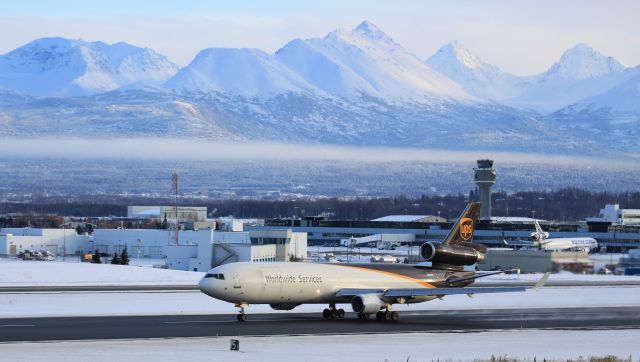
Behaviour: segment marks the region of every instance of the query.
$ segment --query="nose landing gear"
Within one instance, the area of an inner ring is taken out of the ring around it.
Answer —
[[[240,308],[239,314],[237,316],[237,321],[241,322],[245,322],[247,319],[247,315],[245,312],[245,308],[249,307],[248,306],[247,304],[236,304],[235,306],[239,308]]]

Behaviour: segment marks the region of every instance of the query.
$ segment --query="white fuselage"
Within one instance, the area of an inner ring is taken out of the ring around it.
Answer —
[[[540,241],[540,247],[545,250],[548,251],[575,250],[589,251],[597,247],[598,245],[596,240],[592,238],[588,237],[584,237],[580,238],[558,238],[544,239]]]
[[[427,270],[417,275],[407,276],[393,271],[393,269],[411,271],[409,266],[390,267],[392,271],[376,270],[350,264],[328,264],[281,262],[270,263],[241,262],[222,265],[209,271],[199,284],[200,291],[214,298],[237,304],[279,304],[335,303],[348,301],[335,296],[340,289],[376,289],[385,290],[395,288],[434,288],[432,283],[443,280],[444,272],[436,270]],[[436,297],[422,297],[410,301],[419,303]]]

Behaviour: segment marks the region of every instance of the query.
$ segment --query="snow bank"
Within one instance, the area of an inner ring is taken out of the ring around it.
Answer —
[[[0,259],[0,287],[17,286],[103,286],[126,285],[196,285],[205,273],[171,270],[146,267],[128,266],[104,264],[26,261],[11,259]]]
[[[489,359],[492,355],[516,358],[565,360],[580,357],[615,355],[622,358],[638,359],[640,352],[637,342],[640,338],[640,329],[623,330],[574,331],[558,330],[526,330],[467,333],[442,333],[375,334],[267,337],[237,337],[240,341],[240,352],[229,352],[230,337],[208,338],[193,338],[79,341],[48,343],[12,343],[2,344],[2,356],[8,360],[52,361],[62,357],[67,362],[86,361],[90,355],[92,359],[172,361],[178,360],[197,361],[336,361],[348,356],[348,361],[421,361],[454,360],[470,361],[478,358]]]

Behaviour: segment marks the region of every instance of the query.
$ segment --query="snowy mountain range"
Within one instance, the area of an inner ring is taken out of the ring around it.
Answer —
[[[156,136],[270,140],[274,141],[480,149],[516,150],[597,154],[624,148],[625,152],[640,152],[636,129],[640,129],[640,67],[629,68],[581,43],[565,52],[555,64],[542,74],[522,77],[507,73],[484,61],[457,42],[448,43],[426,60],[419,59],[370,22],[365,21],[353,30],[334,30],[323,38],[293,39],[272,55],[257,49],[210,48],[201,51],[191,63],[181,69],[153,50],[122,43],[112,44],[55,38],[38,39],[0,57],[0,136],[91,135],[98,137]]]
[[[136,47],[123,42],[111,45],[101,42],[90,42],[57,38],[45,38],[36,40],[0,57],[0,88],[21,93],[38,96],[72,96],[85,95],[109,91],[134,84],[160,85],[178,71],[178,67],[164,56],[150,49]]]

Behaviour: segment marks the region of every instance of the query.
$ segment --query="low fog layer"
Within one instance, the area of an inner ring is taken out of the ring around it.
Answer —
[[[142,138],[138,139],[0,139],[0,158],[15,157],[36,158],[110,159],[140,159],[205,161],[210,160],[324,160],[376,162],[415,161],[438,162],[471,162],[480,158],[490,158],[503,163],[515,163],[596,167],[636,168],[640,166],[640,161],[637,155],[627,155],[627,159],[617,160],[546,154],[534,154],[479,150],[475,151],[447,151],[435,149],[368,147],[354,147],[330,145],[309,145],[253,142],[210,142],[199,140]]]

